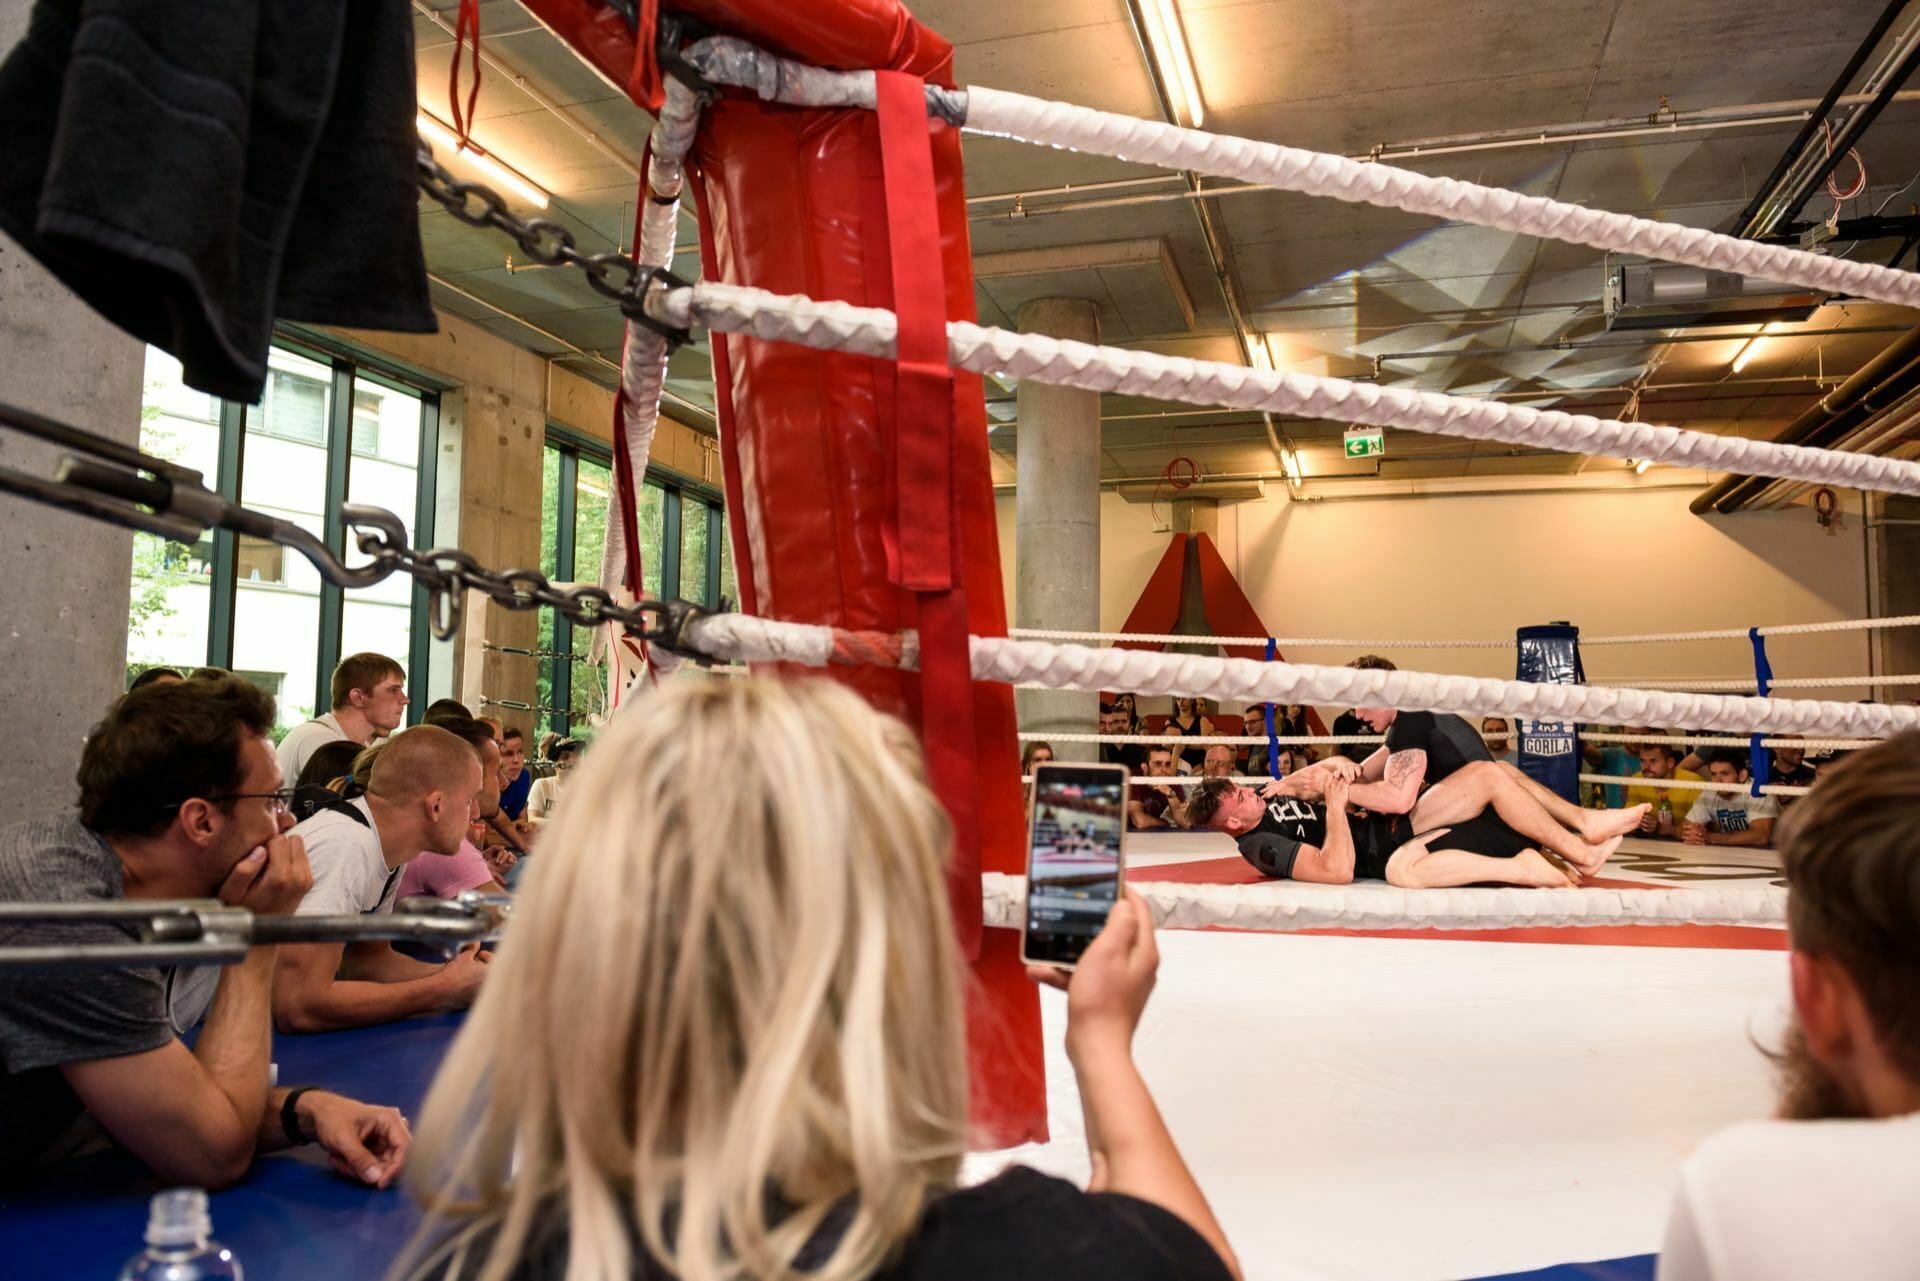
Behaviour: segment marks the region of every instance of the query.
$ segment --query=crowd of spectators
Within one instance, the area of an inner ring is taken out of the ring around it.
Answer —
[[[316,1142],[346,1176],[383,1188],[408,1164],[414,1136],[395,1109],[270,1078],[273,1028],[343,1028],[429,1010],[477,1006],[428,1099],[415,1169],[434,1247],[401,1272],[420,1281],[558,1281],[572,1247],[654,1274],[720,1274],[744,1257],[823,1277],[1049,1275],[1060,1263],[1119,1281],[1237,1278],[1236,1257],[1134,1063],[1130,1045],[1159,964],[1150,913],[1129,894],[1072,973],[1036,967],[1032,979],[1067,990],[1067,1047],[1086,1105],[1095,1181],[1086,1191],[1021,1167],[969,1188],[958,1177],[966,1130],[963,974],[948,925],[947,824],[908,730],[831,681],[676,682],[614,728],[613,751],[555,741],[551,774],[527,766],[520,736],[447,700],[403,730],[404,672],[361,654],[336,682],[335,708],[302,727],[292,781],[272,743],[273,700],[228,672],[145,675],[88,736],[74,812],[0,830],[0,896],[25,901],[215,898],[265,916],[386,912],[404,892],[501,891],[544,822],[556,825],[538,888],[514,919],[525,945],[425,962],[385,944],[255,946],[242,963],[200,974],[140,965],[81,973],[0,970],[0,1176],[19,1179],[86,1147],[118,1143],[167,1180],[221,1187],[242,1177],[259,1151]],[[1779,1114],[1713,1138],[1682,1167],[1660,1268],[1674,1281],[1826,1275],[1895,1278],[1920,1246],[1900,1210],[1911,1193],[1920,1102],[1919,845],[1908,817],[1920,799],[1920,734],[1815,768],[1792,746],[1774,749],[1780,778],[1821,784],[1786,820],[1781,845],[1793,947]],[[1158,725],[1130,700],[1101,721],[1140,727],[1140,786],[1128,810],[1139,824],[1184,825],[1183,771],[1224,779],[1252,765],[1251,745],[1178,743],[1245,730],[1256,708],[1223,715],[1185,699]],[[1717,751],[1698,761],[1644,741],[1634,791],[1705,768],[1704,800],[1672,816],[1676,839],[1764,841],[1775,816],[1744,787],[1745,755]],[[113,942],[116,926],[11,922],[0,945]],[[799,805],[775,772],[732,769],[754,755],[808,760],[816,776]],[[1272,762],[1281,775],[1312,758],[1288,746]],[[686,889],[665,914],[648,897],[667,884]],[[1823,1214],[1799,1214],[1817,1178]],[[1022,765],[1052,757],[1034,742]]]

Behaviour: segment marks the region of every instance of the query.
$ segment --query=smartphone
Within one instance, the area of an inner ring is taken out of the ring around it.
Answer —
[[[1122,891],[1124,872],[1123,848],[1128,772],[1124,765],[1045,763],[1035,767],[1027,862],[1028,892],[1021,956],[1029,963],[1072,968],[1101,929]]]

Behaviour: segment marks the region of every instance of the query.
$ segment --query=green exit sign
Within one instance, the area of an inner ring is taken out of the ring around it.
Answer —
[[[1357,428],[1346,431],[1344,435],[1344,454],[1346,458],[1353,459],[1380,456],[1384,456],[1384,429]]]

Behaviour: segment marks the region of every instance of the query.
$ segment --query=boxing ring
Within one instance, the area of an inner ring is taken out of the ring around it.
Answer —
[[[890,0],[797,8],[752,0],[696,0],[676,8],[706,25],[657,29],[583,0],[537,0],[529,6],[615,84],[656,110],[638,259],[658,268],[671,261],[672,195],[691,187],[700,220],[702,280],[655,272],[641,285],[615,428],[624,487],[644,471],[662,361],[676,337],[701,326],[711,334],[731,534],[742,573],[742,613],[692,619],[683,648],[716,661],[827,672],[922,725],[935,784],[962,833],[952,881],[956,926],[990,1011],[973,1019],[977,1117],[986,1138],[1041,1140],[1012,1154],[1070,1175],[1085,1175],[1076,1096],[1059,1051],[1060,1005],[1021,987],[1011,960],[1020,908],[1017,742],[1009,686],[1522,715],[1589,724],[1686,725],[1691,731],[1809,733],[1864,744],[1920,723],[1914,708],[1728,695],[1715,688],[1576,687],[1142,652],[1104,635],[1008,635],[1001,609],[977,374],[1882,490],[1920,494],[1915,464],[1013,334],[974,323],[956,139],[964,129],[1904,303],[1920,304],[1920,277],[1416,174],[952,83],[949,49]],[[1165,927],[1162,991],[1140,1036],[1142,1062],[1253,1276],[1429,1277],[1649,1250],[1666,1199],[1665,1171],[1712,1127],[1765,1111],[1767,1090],[1747,1033],[1779,1016],[1784,893],[1762,859],[1746,877],[1604,880],[1571,890],[1452,890],[1233,884],[1232,849],[1213,847],[1136,863],[1135,880]],[[1658,1036],[1682,1083],[1647,1113],[1680,1126],[1588,1125],[1597,1101],[1620,1096],[1605,1069],[1633,1066]],[[1490,1226],[1471,1229],[1473,1197],[1436,1195],[1433,1185],[1563,1133],[1570,1158],[1527,1157],[1482,1179]],[[622,698],[633,699],[677,659],[637,649],[609,628],[605,644]],[[637,593],[632,530],[610,533],[608,591]],[[1597,1187],[1588,1209],[1623,1229],[1568,1240],[1568,1214]],[[1484,1070],[1463,1072],[1449,1045],[1481,1038]],[[1383,1215],[1400,1227],[1401,1248],[1368,1249]],[[1304,1245],[1276,1204],[1326,1228]],[[1289,1025],[1340,1043],[1301,1053]],[[1670,999],[1653,1027],[1643,1011],[1648,990]],[[1619,1274],[1649,1275],[1644,1257]]]

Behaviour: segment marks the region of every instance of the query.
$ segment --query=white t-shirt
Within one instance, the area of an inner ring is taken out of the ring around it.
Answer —
[[[282,774],[283,786],[292,787],[297,783],[301,771],[314,750],[326,743],[349,740],[335,717],[329,712],[291,729],[276,748],[276,755]]]
[[[526,812],[529,818],[544,820],[550,818],[561,794],[559,775],[535,779],[531,788]]]
[[[1852,1281],[1913,1281],[1920,1268],[1920,1114],[1880,1120],[1772,1121],[1739,1125],[1710,1138],[1683,1166],[1657,1271],[1659,1281],[1812,1281],[1816,1278]]]
[[[1769,795],[1754,798],[1745,784],[1733,792],[1700,791],[1686,817],[1686,821],[1702,825],[1713,831],[1724,833],[1748,831],[1755,821],[1778,818],[1779,808],[1776,799]]]
[[[397,870],[388,867],[377,830],[372,827],[369,802],[363,797],[346,802],[370,818],[367,826],[336,810],[322,810],[295,826],[292,832],[303,839],[314,883],[297,910],[298,915],[349,915],[391,910],[400,877]]]

